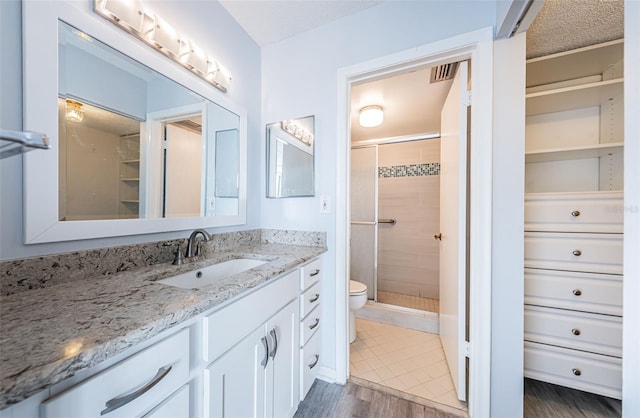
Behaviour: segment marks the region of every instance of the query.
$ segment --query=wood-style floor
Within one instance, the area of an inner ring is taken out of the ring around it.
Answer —
[[[344,386],[316,380],[305,400],[300,404],[294,418],[349,418],[353,417],[364,418],[395,418],[460,417],[459,413],[450,413],[404,399],[389,393],[349,382]],[[581,417],[596,418],[621,417],[621,401],[525,378],[524,418],[566,418]]]
[[[306,398],[299,406],[294,418],[349,418],[353,417],[362,418],[440,418],[459,417],[459,414],[452,414],[424,405],[403,399],[397,396],[350,382],[344,386],[328,383],[317,379]]]
[[[620,417],[622,408],[620,400],[610,398],[555,385],[530,379],[525,379],[524,414],[525,418],[536,418],[540,417],[549,418],[590,417],[596,418],[609,417]]]

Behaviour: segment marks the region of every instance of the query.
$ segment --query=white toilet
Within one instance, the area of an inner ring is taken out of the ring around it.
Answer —
[[[367,298],[367,286],[361,282],[350,280],[349,311],[350,309],[349,315],[350,321],[349,325],[350,335],[350,343],[354,342],[356,338],[355,311],[362,308],[366,304]]]

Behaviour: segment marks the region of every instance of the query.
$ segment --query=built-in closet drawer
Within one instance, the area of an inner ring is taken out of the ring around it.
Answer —
[[[302,348],[300,354],[300,360],[301,386],[300,384],[301,395],[300,399],[304,399],[318,374],[318,371],[320,367],[320,357],[321,343],[320,332],[315,332],[312,337]]]
[[[544,306],[611,315],[622,316],[622,276],[616,275],[534,269],[525,268],[524,276],[525,304]]]
[[[146,349],[44,402],[42,406],[43,418],[62,417],[99,417],[103,415],[110,417],[128,417],[137,416],[160,403],[178,388],[186,382],[189,376],[189,329],[185,329]]]
[[[618,357],[622,355],[622,318],[620,317],[580,312],[551,308],[531,306],[525,306],[524,315],[524,340],[554,345]]]
[[[555,233],[526,232],[525,237],[525,252],[524,263],[525,267],[533,268],[572,271],[615,274],[622,274],[623,246],[622,234]]]
[[[623,233],[623,193],[614,193],[599,192],[597,193],[542,193],[525,195],[525,231],[570,232],[619,233]]]
[[[622,373],[622,359],[608,356],[584,352],[530,342],[524,342],[524,375],[527,377],[581,390],[621,399]]]
[[[318,331],[320,327],[321,317],[321,309],[318,305],[318,307],[312,311],[308,316],[301,321],[300,326],[300,337],[301,345],[306,344],[312,335]]]
[[[304,291],[316,282],[320,281],[321,277],[321,259],[317,259],[312,261],[301,269],[300,286],[300,290]]]
[[[306,317],[309,312],[313,309],[320,304],[321,294],[321,284],[318,282],[314,284],[301,295],[300,302],[300,317],[302,318]]]
[[[289,303],[298,297],[298,288],[299,272],[296,270],[272,281],[267,282],[268,286],[259,289],[237,300],[231,299],[232,303],[204,318],[203,323],[205,348],[203,352],[204,361],[208,362],[217,358],[259,326],[264,323],[265,318],[269,318]]]

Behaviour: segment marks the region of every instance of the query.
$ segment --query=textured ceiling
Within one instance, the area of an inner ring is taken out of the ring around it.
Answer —
[[[623,37],[623,0],[546,0],[541,10],[527,31],[527,58],[532,58],[595,44]]]
[[[279,41],[322,25],[347,15],[352,14],[381,3],[383,0],[219,0],[222,5],[245,30],[256,43],[261,46]]]

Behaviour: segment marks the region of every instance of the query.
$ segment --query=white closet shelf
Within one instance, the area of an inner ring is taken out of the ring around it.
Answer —
[[[567,80],[605,73],[610,66],[623,59],[623,53],[624,39],[619,39],[598,44],[527,60],[527,75],[526,86],[533,86],[547,84],[563,80]]]
[[[120,180],[122,181],[129,182],[139,182],[139,178],[121,178]]]
[[[526,96],[526,115],[528,116],[569,110],[597,106],[607,102],[611,98],[623,95],[623,78],[615,79],[592,83],[549,90],[527,94]]]
[[[597,144],[584,146],[547,149],[525,152],[525,162],[529,163],[536,162],[544,162],[583,159],[596,158],[608,155],[614,152],[623,150],[623,143],[609,143],[605,144]]]

